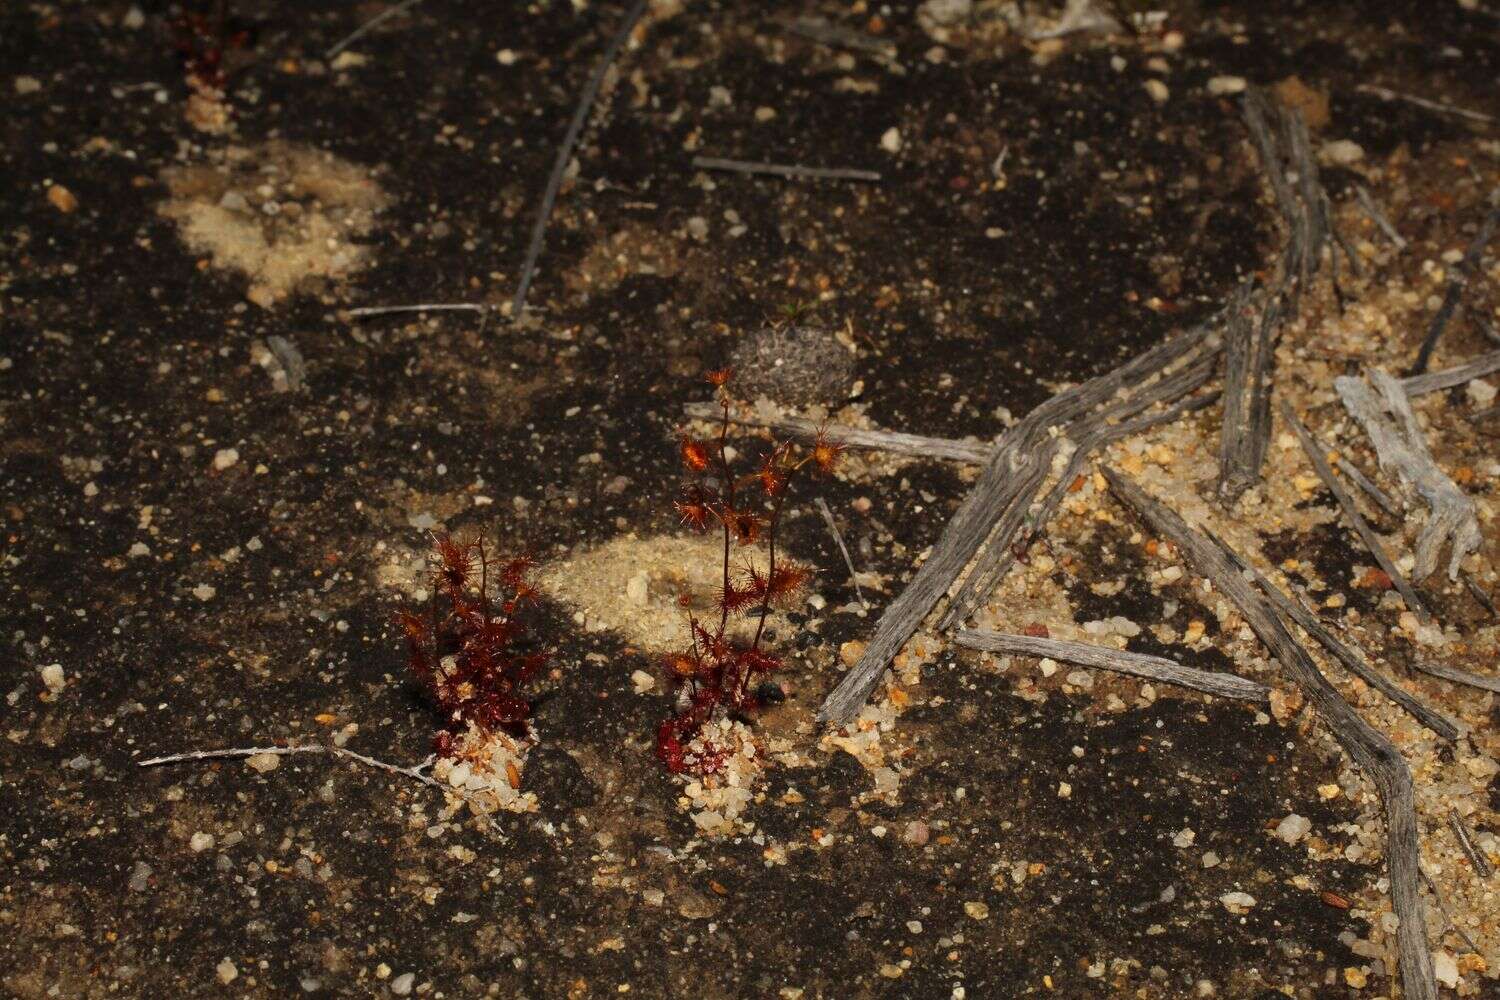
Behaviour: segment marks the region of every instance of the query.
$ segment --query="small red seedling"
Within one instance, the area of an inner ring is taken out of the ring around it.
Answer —
[[[472,728],[484,735],[499,731],[523,741],[528,738],[532,706],[522,689],[546,662],[544,654],[517,650],[528,631],[516,616],[537,594],[525,577],[531,563],[526,557],[499,562],[486,553],[483,540],[461,543],[444,534],[435,538],[432,600],[428,614],[400,611],[396,617],[406,637],[410,670],[425,683],[443,716],[443,726],[434,738],[434,750],[441,758],[455,755],[458,738]]]
[[[656,755],[672,773],[710,774],[722,768],[727,750],[703,735],[706,724],[728,718],[750,719],[762,705],[761,684],[783,665],[781,657],[765,649],[766,625],[772,607],[789,600],[806,584],[811,572],[778,552],[778,534],[788,488],[796,474],[807,467],[830,474],[837,466],[842,447],[820,433],[809,449],[775,440],[751,472],[735,473],[728,456],[731,369],[710,372],[706,378],[716,389],[723,414],[715,440],[682,437],[679,454],[689,479],[675,507],[686,525],[699,532],[718,531],[722,536],[721,585],[716,594],[717,619],[706,622],[689,612],[690,646],[667,659],[666,672],[678,699],[676,714],[659,725]],[[735,547],[751,547],[763,540],[768,555],[764,571],[749,563],[737,571],[732,563]],[[738,614],[754,618],[753,637],[745,641],[732,626]]]

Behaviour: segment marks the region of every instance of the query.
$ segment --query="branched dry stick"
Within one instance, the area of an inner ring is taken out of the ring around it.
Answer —
[[[629,35],[646,10],[650,0],[637,0],[627,13],[620,27],[610,41],[600,61],[585,87],[560,147],[535,220],[512,306],[511,318],[513,322],[520,322],[537,262],[544,244],[549,219],[575,146],[589,115],[606,74]]]
[[[1410,610],[1424,622],[1430,621],[1430,617],[1424,605],[1386,552],[1377,535],[1359,511],[1352,496],[1336,478],[1326,458],[1327,451],[1312,435],[1295,415],[1288,404],[1283,401],[1282,412],[1288,424],[1292,427],[1315,470],[1337,501],[1340,507],[1382,569],[1390,579]]]
[[[1356,90],[1376,96],[1388,101],[1398,100],[1433,111],[1453,115],[1484,124],[1496,124],[1500,121],[1491,116],[1456,106],[1368,84],[1357,85]]]
[[[1449,546],[1448,579],[1455,579],[1463,558],[1480,547],[1482,536],[1476,504],[1434,461],[1406,394],[1399,383],[1380,369],[1370,369],[1366,379],[1340,375],[1333,384],[1344,406],[1369,436],[1382,471],[1395,472],[1402,484],[1419,496],[1431,511],[1416,539],[1414,573],[1417,579],[1424,579],[1436,569],[1442,547]]]
[[[358,40],[378,26],[416,6],[421,0],[402,0],[404,1],[388,8],[365,22],[344,38],[325,51],[325,59],[331,60]]]
[[[1038,507],[1030,507],[1042,483],[1025,479],[1013,505],[1007,509],[987,546],[981,551],[960,589],[954,594],[938,625],[945,630],[971,616],[1016,560],[1031,545],[1055,513],[1068,489],[1099,450],[1115,441],[1137,434],[1157,425],[1172,422],[1184,414],[1211,404],[1217,397],[1216,392],[1180,400],[1210,380],[1217,366],[1218,346],[1209,345],[1200,353],[1204,355],[1171,375],[1166,375],[1125,399],[1116,400],[1097,413],[1082,419],[1069,431],[1080,436],[1069,463]],[[1051,466],[1055,443],[1048,442],[1047,451],[1035,464],[1041,473]],[[1180,398],[1179,402],[1159,413],[1141,413],[1150,406]],[[1024,522],[1011,523],[1024,515]]]
[[[1479,356],[1470,362],[1444,370],[1406,377],[1400,380],[1401,387],[1409,397],[1455,387],[1500,370],[1500,351],[1493,351]]]
[[[1398,251],[1406,249],[1407,241],[1400,235],[1388,218],[1381,211],[1367,190],[1361,185],[1355,185],[1357,199],[1361,206],[1377,226],[1396,247]]]
[[[863,594],[858,581],[858,575],[849,552],[842,537],[832,513],[822,496],[816,498],[815,502],[837,545],[846,563],[857,596],[862,606],[868,609],[869,605]]]
[[[1493,869],[1485,855],[1473,841],[1472,836],[1457,809],[1451,808],[1448,817],[1449,825],[1456,839],[1478,876],[1483,879],[1489,879],[1493,873]]]
[[[1460,731],[1452,721],[1429,707],[1368,664],[1360,654],[1337,638],[1297,597],[1286,595],[1254,567],[1225,546],[1224,552],[1247,573],[1283,615],[1296,623],[1351,672],[1382,693],[1442,739],[1453,742],[1460,736]]]
[[[953,639],[960,646],[984,651],[1040,657],[1137,676],[1218,696],[1262,703],[1269,701],[1269,689],[1261,684],[1235,675],[1188,667],[1169,659],[1077,642],[1041,638],[982,630],[961,630]]]
[[[1005,432],[998,441],[976,485],[945,528],[943,534],[904,591],[886,608],[862,656],[820,707],[818,721],[844,723],[855,717],[874,689],[892,658],[963,572],[1018,495],[1017,484],[1032,475],[1042,446],[1054,426],[1066,427],[1111,399],[1122,389],[1137,389],[1203,343],[1210,333],[1207,324],[1173,337],[1108,373],[1053,396]]]
[[[1189,526],[1178,514],[1147,495],[1133,480],[1111,469],[1104,470],[1114,493],[1159,535],[1175,544],[1195,570],[1231,601],[1319,713],[1344,748],[1373,781],[1385,807],[1387,830],[1386,854],[1393,908],[1399,922],[1397,931],[1404,996],[1409,1000],[1436,1000],[1437,996],[1420,887],[1421,874],[1414,788],[1410,772],[1403,757],[1389,739],[1365,722],[1338,693],[1258,591],[1241,575],[1235,562],[1202,531]]]
[[[790,417],[773,420],[763,420],[752,415],[736,415],[731,413],[730,422],[744,426],[762,427],[811,440],[823,431],[831,441],[847,447],[876,450],[925,458],[940,458],[972,464],[984,464],[993,452],[993,445],[879,430],[871,430],[840,425],[821,424],[804,418]],[[722,412],[716,403],[695,403],[684,404],[684,414],[693,420],[722,420]]]
[[[828,168],[746,161],[704,156],[695,156],[691,164],[696,168],[731,172],[750,175],[771,175],[791,178],[838,179],[877,182],[881,180],[881,175],[875,171],[851,168]]]
[[[402,766],[393,764],[340,747],[323,744],[301,744],[303,745],[235,748],[187,752],[155,757],[136,762],[140,768],[211,760],[244,758],[261,755],[288,756],[299,754],[326,754],[346,759],[394,775],[409,778],[445,793],[452,792],[473,806],[473,802],[464,790],[455,789],[424,772],[436,760],[433,756],[416,765]],[[472,812],[483,821],[486,828],[497,829],[491,816],[475,807]]]
[[[1414,660],[1413,667],[1421,672],[1451,682],[1483,690],[1500,693],[1500,677],[1492,677],[1481,675],[1439,663]]]
[[[1461,296],[1500,220],[1500,189],[1491,194],[1491,207],[1463,258],[1454,269],[1441,304],[1419,349],[1418,355],[1408,375],[1415,376],[1425,373],[1436,345],[1459,302]]]

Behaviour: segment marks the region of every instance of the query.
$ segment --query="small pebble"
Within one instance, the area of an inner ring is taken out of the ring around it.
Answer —
[[[42,86],[40,82],[36,78],[29,76],[23,75],[14,78],[14,90],[17,95],[25,96],[40,91]]]
[[[65,187],[61,185],[52,185],[47,192],[47,199],[52,206],[64,214],[69,214],[75,211],[79,204],[77,198]]]
[[[52,694],[59,694],[66,686],[66,679],[64,671],[60,663],[53,663],[41,667],[39,671],[42,682]]]
[[[237,967],[230,959],[226,958],[216,965],[216,974],[219,981],[223,984],[227,985],[236,979],[239,974]]]
[[[281,760],[280,755],[271,753],[259,753],[248,756],[245,761],[246,765],[258,773],[266,773],[278,768]]]
[[[234,466],[239,460],[240,456],[236,449],[231,448],[217,450],[213,460],[213,466],[216,471],[224,471]]]
[[[1222,96],[1240,93],[1246,89],[1246,80],[1239,76],[1215,76],[1208,81],[1207,89],[1210,94],[1216,96]]]
[[[189,843],[190,849],[195,853],[199,853],[211,849],[215,844],[215,837],[211,834],[200,831],[192,834]]]
[[[967,901],[963,904],[965,913],[971,918],[977,921],[981,921],[986,920],[989,916],[989,908],[983,901]]]
[[[880,141],[881,148],[887,152],[894,154],[899,152],[902,147],[902,138],[899,129],[895,127],[891,127],[884,132]]]
[[[1148,79],[1143,85],[1150,97],[1158,104],[1164,103],[1170,98],[1170,92],[1168,86],[1159,80],[1153,79]]]
[[[1345,139],[1326,142],[1319,151],[1319,158],[1325,163],[1337,166],[1349,166],[1362,160],[1365,155],[1365,151],[1358,143]]]
[[[193,588],[192,593],[198,600],[203,601],[211,600],[216,594],[216,588],[208,584],[199,584]]]
[[[415,977],[414,973],[408,972],[399,975],[392,979],[389,985],[391,993],[398,996],[405,996],[411,993],[414,983]]]
[[[1305,836],[1311,829],[1312,825],[1310,820],[1295,813],[1292,813],[1283,818],[1278,824],[1275,830],[1275,835],[1289,845],[1295,844]]]

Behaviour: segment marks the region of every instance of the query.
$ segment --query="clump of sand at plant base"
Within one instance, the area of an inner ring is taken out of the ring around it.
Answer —
[[[643,650],[658,655],[675,651],[688,644],[687,611],[703,617],[715,613],[715,591],[722,586],[722,537],[711,533],[702,535],[683,533],[640,537],[630,533],[591,548],[577,550],[564,559],[540,566],[534,576],[539,589],[575,608],[575,620],[589,631],[612,630]],[[731,565],[739,569],[751,561],[764,572],[767,555],[757,548],[731,548]],[[753,635],[755,617],[739,615],[746,639]],[[770,624],[783,634],[787,632],[784,617],[773,611]],[[678,601],[684,594],[690,601],[686,609]]]
[[[455,741],[453,755],[439,757],[433,764],[433,777],[451,789],[450,810],[455,811],[466,803],[477,816],[502,811],[512,812],[532,812],[537,810],[537,798],[533,792],[521,790],[522,777],[528,752],[539,741],[530,726],[525,738],[515,738],[500,730],[482,731],[471,724]]]
[[[170,195],[157,210],[176,224],[180,238],[193,253],[206,255],[213,268],[240,273],[249,279],[248,300],[266,309],[318,281],[344,278],[366,265],[371,252],[356,240],[372,231],[375,216],[389,201],[366,169],[330,153],[278,140],[253,147],[231,146],[210,154],[208,162],[168,167],[161,175]]]

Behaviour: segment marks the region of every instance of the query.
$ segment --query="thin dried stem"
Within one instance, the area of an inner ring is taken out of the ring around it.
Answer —
[[[881,174],[875,171],[852,168],[829,168],[747,161],[705,156],[695,156],[692,162],[694,168],[731,172],[748,175],[771,175],[789,178],[834,179],[880,182]]]
[[[423,0],[404,0],[371,18],[325,51],[325,59],[331,60],[355,42],[377,27],[418,5]]]
[[[538,259],[544,246],[548,222],[574,149],[596,99],[606,74],[629,35],[648,7],[649,0],[636,0],[607,46],[595,70],[586,84],[557,154],[533,227],[512,305],[511,320],[519,323],[526,306],[526,300]]]
[[[863,607],[868,609],[870,605],[863,595],[858,579],[858,575],[849,552],[831,511],[825,500],[821,496],[816,498],[815,503],[831,533],[850,573],[851,579],[858,599]]]
[[[1488,115],[1453,105],[1368,84],[1357,85],[1356,90],[1376,96],[1388,101],[1397,100],[1440,113],[1452,115],[1483,124],[1498,124],[1500,120]]]
[[[453,311],[466,311],[484,313],[492,310],[496,307],[480,303],[429,303],[425,304],[361,307],[346,310],[346,315],[352,318],[358,318],[403,313]]]

